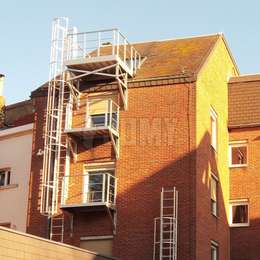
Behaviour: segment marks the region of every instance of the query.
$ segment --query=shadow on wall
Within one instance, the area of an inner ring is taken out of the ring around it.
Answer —
[[[161,151],[166,147],[158,147],[158,153],[151,155],[149,152],[150,148],[154,152],[154,148],[146,146],[146,153],[140,149],[140,151],[134,151],[133,161],[130,154],[128,160],[127,169],[117,171],[117,175],[119,183],[119,188],[117,196],[117,208],[118,212],[117,221],[117,234],[115,238],[114,249],[114,255],[122,259],[127,260],[137,259],[148,260],[152,259],[153,249],[153,236],[154,232],[153,225],[154,218],[160,216],[160,192],[162,187],[167,188],[171,188],[175,186],[179,192],[178,223],[178,257],[183,260],[195,259],[195,250],[196,230],[198,235],[204,234],[205,239],[199,237],[208,247],[208,257],[210,257],[210,248],[209,243],[212,238],[219,239],[226,232],[226,239],[229,243],[229,229],[225,209],[221,183],[219,186],[218,196],[219,220],[212,216],[211,210],[210,174],[212,170],[217,177],[218,173],[217,161],[210,145],[210,136],[207,131],[197,148],[179,157],[174,153],[176,147],[172,146],[166,149],[170,152],[161,159]],[[135,165],[134,158],[143,158],[144,168],[141,164]],[[196,227],[196,219],[199,215],[200,220],[199,225],[203,223],[203,227]],[[160,166],[164,162],[165,166],[156,171],[156,165]],[[149,159],[154,158],[154,162],[145,162]],[[196,159],[199,166],[196,172]],[[129,173],[127,178],[122,175],[126,173]],[[146,165],[152,166],[147,170]],[[196,215],[196,205],[197,206],[197,217]],[[138,146],[132,149],[138,149]]]

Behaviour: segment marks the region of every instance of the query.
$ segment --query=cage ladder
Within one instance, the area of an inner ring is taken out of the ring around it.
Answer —
[[[177,230],[178,208],[178,192],[175,187],[171,189],[166,189],[162,188],[161,194],[160,209],[160,217],[154,219],[154,247],[153,260],[177,260]]]
[[[59,178],[63,169],[62,170],[61,160],[65,153],[66,155],[67,141],[63,134],[64,116],[64,112],[66,93],[65,81],[63,80],[65,76],[65,69],[64,62],[66,58],[66,38],[68,31],[68,18],[58,18],[54,20],[52,32],[51,54],[50,61],[49,83],[48,92],[44,138],[44,149],[42,185],[41,208],[41,213],[44,215],[48,215],[49,218],[57,214],[58,204],[58,193],[60,181]]]

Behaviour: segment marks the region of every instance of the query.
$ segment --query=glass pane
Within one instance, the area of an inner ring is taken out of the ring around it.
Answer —
[[[244,223],[248,223],[248,205],[235,205],[233,206],[232,207],[232,223],[235,224]]]
[[[232,147],[232,164],[247,164],[247,146],[241,146],[239,147]]]
[[[103,175],[101,174],[90,174],[89,177],[89,188],[88,186],[89,194],[89,202],[100,202],[102,201],[103,183]]]
[[[10,183],[10,176],[11,174],[9,170],[7,173],[7,183],[5,184],[9,185]]]
[[[98,115],[91,115],[90,117],[91,121],[90,123],[90,127],[94,127],[105,126],[105,114],[100,114]]]
[[[111,127],[114,127],[112,128],[117,129],[117,113],[112,113],[112,120]],[[108,125],[110,125],[110,114],[108,114]]]
[[[215,201],[217,201],[217,181],[213,178],[211,178],[211,199]]]
[[[216,201],[212,200],[211,201],[211,212],[215,215],[217,215],[217,205]]]
[[[216,148],[217,142],[217,123],[216,119],[211,116],[211,145],[215,148]]]
[[[5,184],[5,172],[0,172],[0,186],[4,186]]]

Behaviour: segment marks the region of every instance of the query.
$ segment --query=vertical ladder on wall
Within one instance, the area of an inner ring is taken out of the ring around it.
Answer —
[[[59,17],[54,20],[52,28],[51,53],[48,92],[46,115],[46,121],[44,137],[43,177],[41,203],[41,214],[48,216],[50,220],[50,238],[62,242],[64,233],[64,217],[63,212],[59,211],[58,206],[61,200],[62,178],[69,170],[68,164],[66,161],[68,157],[69,141],[67,135],[63,132],[66,124],[66,113],[67,105],[72,102],[72,98],[79,94],[79,92],[72,84],[67,82],[68,78],[68,74],[65,70],[65,63],[68,57],[68,46],[71,44],[68,39],[67,36],[69,32],[68,23],[68,18],[64,17]],[[75,39],[72,37],[73,42],[75,45]],[[77,30],[74,26],[73,31]]]
[[[166,189],[162,188],[161,194],[160,211],[160,217],[154,219],[154,247],[153,260],[177,260],[177,230],[178,208],[178,192],[175,187],[172,189]]]
[[[59,216],[51,217],[50,222],[50,239],[55,241],[62,242],[63,244],[64,238],[64,214],[62,214]]]
[[[68,145],[66,136],[63,134],[66,103],[66,99],[69,99],[70,93],[67,86],[65,84],[65,67],[64,62],[66,59],[66,39],[68,31],[68,19],[63,17],[54,19],[52,30],[51,49],[49,79],[48,92],[44,138],[43,177],[41,203],[41,214],[48,216],[50,220],[50,238],[59,241],[63,242],[64,224],[64,217],[57,217],[59,200],[59,195],[61,187],[61,181],[60,177],[64,175],[66,153]]]
[[[52,32],[52,39],[51,50],[50,65],[49,80],[48,93],[46,115],[46,121],[44,137],[44,147],[43,170],[43,180],[41,202],[41,213],[50,217],[57,213],[58,201],[59,178],[60,168],[61,167],[60,162],[61,154],[66,148],[66,142],[62,136],[62,132],[64,104],[64,93],[65,86],[63,78],[64,78],[64,71],[65,39],[68,29],[68,18],[58,18],[54,20]]]

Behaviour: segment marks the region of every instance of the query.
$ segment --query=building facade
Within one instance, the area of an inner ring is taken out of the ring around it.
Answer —
[[[4,107],[5,117],[2,128],[0,130],[0,205],[1,209],[0,218],[0,225],[21,231],[26,232],[28,203],[29,185],[30,178],[32,142],[33,132],[32,114],[27,118],[23,116],[25,106],[28,105],[28,102],[24,102],[13,105]]]
[[[13,215],[13,219],[0,213],[0,223],[23,230],[27,219],[26,232],[125,260],[155,260],[159,259],[172,260],[210,259],[215,260],[258,260],[259,241],[257,237],[260,226],[258,222],[258,147],[260,114],[258,108],[260,97],[260,75],[241,76],[223,35],[217,34],[173,40],[144,42],[131,45],[125,42],[114,49],[113,42],[99,42],[98,48],[82,56],[78,50],[72,49],[72,56],[66,62],[66,71],[61,75],[53,74],[49,84],[44,85],[32,92],[31,100],[12,106],[5,107],[5,121],[0,134],[0,167],[6,172],[3,184],[14,187],[9,192],[23,188],[23,196],[8,194],[11,203],[13,196],[21,198],[25,217],[20,219],[22,224],[17,223],[17,213],[6,210],[6,214]],[[178,211],[167,216],[162,214],[164,206]],[[2,193],[7,196],[7,186],[0,193],[0,205],[4,204]],[[160,197],[170,190],[174,190],[174,197]],[[171,206],[165,206],[164,200],[171,200]],[[14,149],[20,141],[22,149]],[[117,53],[119,60],[115,59],[111,55]],[[16,181],[14,174],[23,178]],[[16,174],[17,167],[23,170]],[[11,182],[8,181],[11,168]],[[25,199],[29,205],[24,205]]]
[[[259,111],[260,85],[260,75],[248,75],[229,79],[229,124],[230,142],[229,146],[230,170],[230,209],[231,243],[231,251],[232,259],[259,259],[259,249],[260,242],[258,238],[260,225],[259,224],[259,177],[258,173],[259,165],[259,135],[260,131],[259,127],[260,117]]]
[[[38,152],[44,150],[44,121],[47,104],[47,85],[42,86],[31,94],[35,107],[34,140],[32,155],[31,181],[27,232],[32,234],[59,240],[78,246],[112,255],[121,259],[152,259],[154,243],[154,218],[160,217],[160,192],[162,188],[175,188],[179,191],[178,214],[178,259],[185,259],[230,259],[230,230],[228,220],[229,209],[228,128],[228,77],[238,75],[238,71],[222,34],[205,36],[176,40],[148,42],[133,45],[143,58],[134,77],[128,80],[128,102],[126,110],[117,84],[114,81],[96,77],[81,79],[78,89],[82,92],[77,104],[73,105],[67,118],[69,125],[64,126],[64,131],[70,139],[70,144],[63,163],[69,165],[69,169],[64,174],[58,213],[55,221],[41,214],[41,188],[43,157],[39,157]],[[117,132],[110,133],[105,129],[100,130],[106,122]],[[53,228],[54,224],[64,227],[63,231]]]

